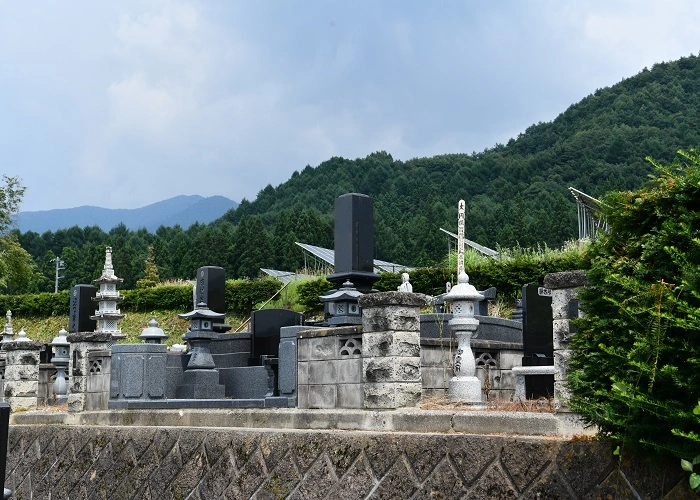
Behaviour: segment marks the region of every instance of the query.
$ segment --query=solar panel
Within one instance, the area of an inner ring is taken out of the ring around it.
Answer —
[[[498,258],[499,254],[498,252],[494,250],[484,246],[465,238],[464,243],[472,248],[485,255],[494,258]],[[439,228],[440,230],[454,238],[458,240],[458,235],[455,234],[442,228]]]
[[[306,251],[319,258],[330,265],[334,267],[334,250],[327,249],[307,244],[296,242],[296,244]],[[374,273],[385,272],[398,272],[403,270],[407,271],[411,271],[415,268],[399,264],[376,259],[373,259]]]
[[[286,283],[300,279],[308,278],[313,277],[306,274],[302,274],[286,271],[274,270],[270,269],[260,268],[264,273],[286,284]]]

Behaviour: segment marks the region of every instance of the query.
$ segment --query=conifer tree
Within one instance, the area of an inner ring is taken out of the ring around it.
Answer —
[[[682,458],[700,456],[700,415],[694,412],[700,397],[700,156],[693,151],[680,154],[682,159],[665,166],[650,160],[657,172],[649,186],[636,191],[612,193],[604,199],[610,231],[592,245],[590,255],[592,261],[588,276],[589,284],[579,293],[587,316],[578,322],[578,331],[572,340],[573,352],[569,369],[570,406],[589,422],[598,426],[603,434],[625,445],[648,449]]]

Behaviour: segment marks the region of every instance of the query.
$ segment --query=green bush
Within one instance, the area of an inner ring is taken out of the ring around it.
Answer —
[[[297,290],[299,301],[306,309],[306,315],[317,314],[323,310],[323,306],[319,299],[320,296],[325,294],[334,288],[333,284],[328,281],[324,276],[316,279],[310,280],[300,284],[297,288]]]
[[[700,396],[700,156],[682,153],[687,165],[676,162],[667,167],[653,163],[658,171],[649,186],[638,191],[614,193],[606,197],[609,233],[594,243],[590,250],[592,264],[588,274],[589,284],[579,293],[587,316],[577,321],[578,331],[571,343],[573,349],[568,376],[571,391],[570,406],[589,422],[598,426],[602,435],[628,446],[648,449],[682,458],[695,457],[700,453],[700,415],[693,413]]]

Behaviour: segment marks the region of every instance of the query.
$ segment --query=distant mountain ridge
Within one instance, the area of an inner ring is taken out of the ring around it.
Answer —
[[[21,233],[32,231],[40,233],[78,226],[82,228],[90,226],[99,226],[105,233],[122,222],[129,230],[137,230],[143,228],[154,233],[161,225],[168,227],[179,225],[185,229],[197,222],[207,224],[219,218],[228,211],[237,207],[238,203],[223,196],[204,197],[197,195],[182,195],[135,209],[112,209],[90,206],[81,206],[75,208],[20,212],[17,218],[17,227]]]

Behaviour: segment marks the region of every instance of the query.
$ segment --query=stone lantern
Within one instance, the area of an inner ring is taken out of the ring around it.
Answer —
[[[319,300],[324,303],[324,307],[326,314],[325,324],[329,326],[362,325],[361,309],[358,302],[359,297],[364,294],[358,291],[350,281],[345,281],[339,289],[331,291],[326,295],[319,297]]]
[[[157,321],[154,316],[148,323],[148,327],[144,329],[139,337],[144,343],[149,344],[160,344],[162,340],[166,340],[168,337],[160,327]]]
[[[50,361],[57,369],[56,379],[53,385],[55,404],[59,405],[67,403],[68,397],[66,380],[66,373],[69,363],[70,358],[69,354],[70,348],[70,344],[67,339],[67,331],[62,328],[54,338],[50,345],[53,349],[53,356]]]
[[[482,401],[481,383],[476,376],[476,365],[471,346],[471,339],[477,336],[479,321],[474,316],[475,304],[485,298],[470,284],[468,275],[462,271],[458,277],[458,282],[445,296],[445,301],[452,304],[453,317],[448,323],[457,340],[458,345],[454,363],[454,375],[450,381],[449,388],[450,400],[480,405]]]
[[[217,334],[214,330],[214,324],[221,324],[225,318],[225,314],[211,311],[204,302],[199,302],[194,311],[184,314],[179,314],[178,318],[190,320],[189,331],[182,337],[190,346],[190,358],[184,373],[183,383],[176,390],[177,399],[219,399],[224,397],[225,389],[223,385],[219,384],[219,376],[210,348],[211,341]]]
[[[12,342],[14,339],[14,333],[12,325],[12,314],[9,309],[6,314],[6,322],[3,331],[3,336],[0,342],[3,343]]]

